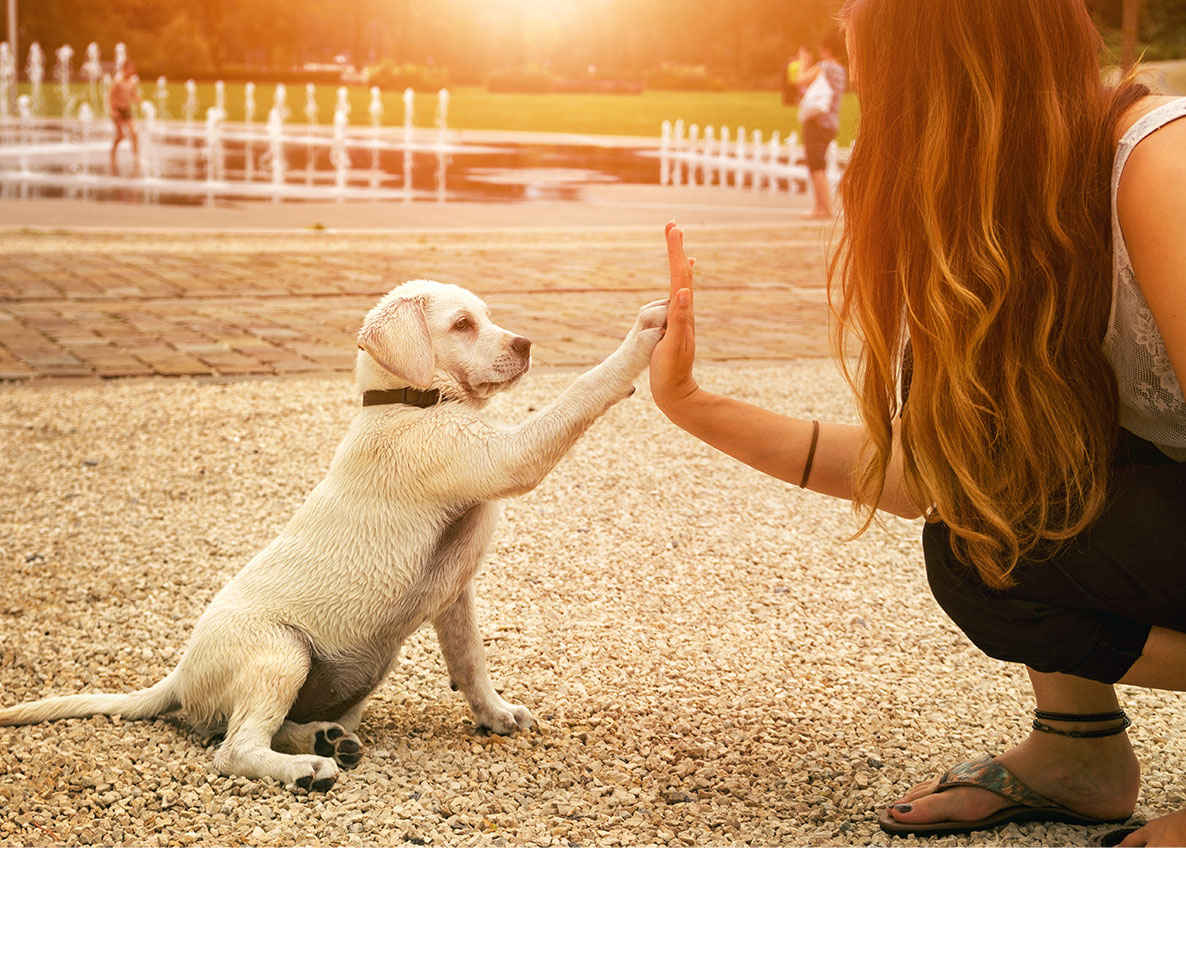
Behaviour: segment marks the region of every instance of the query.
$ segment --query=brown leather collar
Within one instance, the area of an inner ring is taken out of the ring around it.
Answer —
[[[363,392],[362,403],[364,407],[377,405],[402,404],[422,408],[426,408],[436,404],[441,398],[439,390],[435,389],[422,390],[410,387],[404,387],[388,390],[370,390]]]

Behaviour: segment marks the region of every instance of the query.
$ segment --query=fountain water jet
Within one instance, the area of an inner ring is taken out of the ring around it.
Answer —
[[[244,90],[244,142],[245,164],[245,180],[249,182],[254,179],[254,116],[256,107],[254,82],[246,82]]]
[[[11,101],[15,94],[17,77],[16,59],[9,42],[0,42],[0,122],[4,122],[4,128],[2,133],[4,142],[8,140],[7,122],[10,116]]]
[[[207,109],[205,128],[206,142],[205,147],[207,180],[207,198],[209,203],[213,203],[213,192],[215,184],[223,181],[224,163],[222,136],[222,123],[226,114],[217,107]]]
[[[339,102],[334,114],[333,135],[331,151],[331,160],[335,169],[335,182],[340,202],[346,186],[347,176],[350,165],[348,151],[346,147],[346,130],[348,122],[348,111],[343,107],[341,95],[345,89],[339,89]]]
[[[448,105],[449,105],[450,95],[447,89],[441,88],[438,93],[438,102],[436,111],[435,122],[437,133],[438,144],[443,145],[446,140]]]
[[[42,95],[41,90],[44,77],[44,54],[38,42],[33,42],[30,46],[26,64],[26,75],[31,85],[30,110],[32,116],[40,116],[41,110]]]
[[[61,117],[67,120],[70,116],[72,106],[70,92],[71,70],[70,64],[74,51],[68,44],[56,49],[57,65],[55,71],[60,87]]]
[[[285,166],[283,132],[284,115],[286,111],[286,93],[283,83],[276,86],[273,105],[269,112],[267,123],[272,184],[276,192],[273,197],[278,200],[278,194],[284,183],[285,177]]]
[[[90,157],[88,147],[91,137],[95,116],[89,101],[84,100],[78,110],[79,135],[82,146],[80,168],[81,174],[85,179],[90,177]]]
[[[146,101],[141,106],[143,117],[143,124],[141,130],[141,173],[146,183],[151,183],[159,177],[159,154],[158,150],[159,130],[158,119],[156,109],[153,103]],[[155,190],[146,194],[146,199],[155,201],[156,197]]]
[[[98,101],[99,81],[102,75],[102,69],[100,61],[100,49],[97,43],[92,42],[87,45],[86,52],[86,59],[80,70],[88,83],[88,98],[93,110],[99,110],[100,106]]]
[[[32,97],[27,94],[21,94],[17,100],[19,124],[18,143],[20,147],[20,151],[18,159],[19,169],[22,174],[29,173],[27,147],[30,136],[30,128],[32,121]]]
[[[196,178],[194,141],[193,137],[194,121],[197,110],[196,83],[190,79],[185,82],[185,98],[183,106],[183,113],[187,136],[187,177],[192,180]]]

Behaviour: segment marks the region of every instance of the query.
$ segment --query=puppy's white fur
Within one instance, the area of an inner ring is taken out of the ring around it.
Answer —
[[[278,536],[217,594],[197,623],[178,667],[153,687],[123,695],[82,695],[27,703],[0,711],[0,726],[103,713],[138,719],[175,711],[197,729],[226,734],[213,760],[221,774],[273,778],[324,791],[343,768],[356,764],[362,752],[353,733],[367,699],[390,668],[404,640],[427,621],[435,627],[453,685],[463,693],[479,726],[501,734],[534,726],[527,708],[503,701],[490,682],[475,617],[473,582],[504,499],[533,489],[596,418],[631,392],[663,330],[664,300],[645,306],[622,344],[609,358],[576,380],[556,401],[516,427],[502,429],[479,413],[492,394],[512,386],[529,367],[528,341],[492,324],[483,301],[461,287],[420,280],[393,289],[367,315],[359,335],[356,381],[359,391],[412,387],[439,390],[442,402],[426,408],[397,404],[364,407],[356,414],[327,474]]]

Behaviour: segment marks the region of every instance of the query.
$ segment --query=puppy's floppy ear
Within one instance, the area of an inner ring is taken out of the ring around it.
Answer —
[[[415,388],[427,389],[431,384],[435,361],[427,320],[425,296],[407,297],[389,297],[385,298],[367,314],[357,339],[357,346],[367,353],[382,367]]]

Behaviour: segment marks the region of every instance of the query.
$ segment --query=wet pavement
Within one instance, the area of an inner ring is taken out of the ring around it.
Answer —
[[[665,293],[667,280],[661,225],[671,215],[686,227],[688,251],[696,256],[699,357],[715,361],[777,361],[827,355],[826,244],[831,228],[801,221],[803,197],[655,188],[642,194],[619,191],[569,205],[335,207],[263,206],[231,212],[89,203],[3,201],[0,207],[0,283],[0,381],[26,383],[156,377],[213,379],[269,375],[345,373],[353,367],[355,334],[367,309],[392,287],[411,278],[431,278],[467,286],[486,300],[497,323],[531,338],[536,365],[588,366],[609,353],[628,329],[638,306]]]

